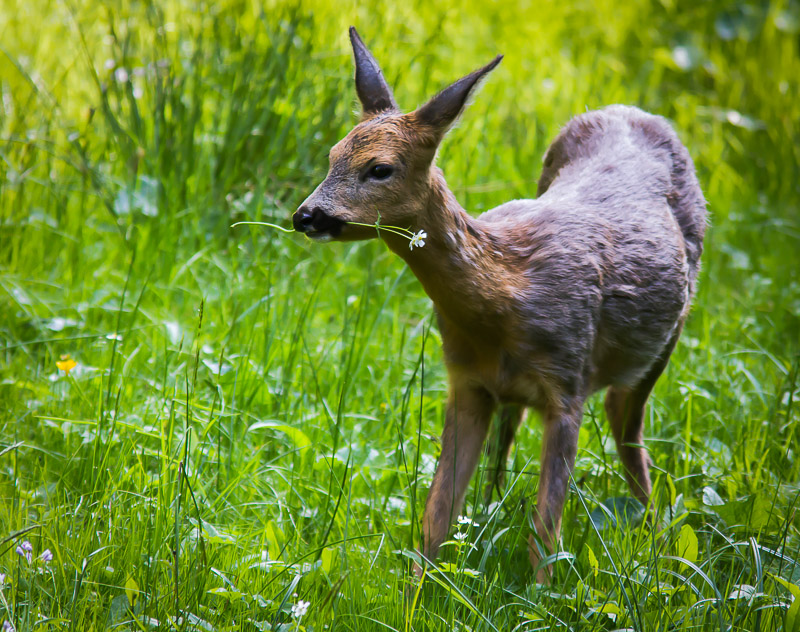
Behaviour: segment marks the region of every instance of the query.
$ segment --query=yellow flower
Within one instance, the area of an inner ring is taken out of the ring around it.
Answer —
[[[67,376],[69,375],[70,371],[76,367],[77,363],[68,355],[62,355],[60,360],[55,362],[58,369],[64,371]]]

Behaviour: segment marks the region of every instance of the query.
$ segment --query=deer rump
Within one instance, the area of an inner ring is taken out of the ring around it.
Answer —
[[[694,294],[706,221],[705,204],[689,154],[665,119],[629,106],[616,105],[574,117],[549,147],[539,181],[537,199],[511,201],[482,214],[477,220],[492,225],[492,232],[515,261],[511,263],[528,282],[528,288],[515,290],[517,331],[528,331],[527,339],[509,341],[509,364],[527,364],[525,358],[547,357],[540,371],[574,392],[588,376],[591,392],[610,385],[633,387],[639,383],[680,332]]]

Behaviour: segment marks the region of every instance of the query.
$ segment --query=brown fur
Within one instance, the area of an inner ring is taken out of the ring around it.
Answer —
[[[452,85],[415,112],[402,115],[373,58],[352,29],[358,93],[364,107],[363,120],[331,150],[329,175],[294,215],[295,227],[313,238],[347,240],[375,237],[377,231],[348,222],[380,223],[427,231],[426,246],[410,250],[406,239],[381,230],[380,236],[410,267],[435,305],[450,383],[441,457],[425,507],[423,554],[433,560],[460,509],[497,405],[501,405],[500,437],[494,449],[494,484],[501,482],[503,465],[526,406],[540,410],[544,420],[542,464],[534,524],[548,551],[555,550],[585,399],[593,392],[609,386],[605,408],[633,495],[646,504],[650,495],[649,460],[641,445],[645,404],[676,343],[694,292],[706,219],[705,205],[689,155],[665,120],[622,105],[584,114],[570,121],[548,150],[539,184],[539,199],[511,201],[475,219],[461,209],[434,163],[436,149],[479,80],[499,63],[499,58]],[[372,178],[370,168],[377,163],[390,166],[392,175],[383,179]],[[531,559],[535,567],[540,556],[531,538]]]

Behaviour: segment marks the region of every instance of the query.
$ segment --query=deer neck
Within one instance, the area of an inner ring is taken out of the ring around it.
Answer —
[[[461,207],[448,187],[439,169],[435,167],[431,173],[431,183],[425,208],[414,223],[412,230],[416,232],[423,230],[427,235],[424,246],[410,248],[407,240],[392,236],[386,240],[389,247],[407,263],[433,302],[440,319],[444,319],[451,325],[469,333],[485,332],[493,337],[502,327],[500,320],[510,304],[511,288],[511,277],[503,256],[502,240],[492,233],[490,226],[474,219]]]

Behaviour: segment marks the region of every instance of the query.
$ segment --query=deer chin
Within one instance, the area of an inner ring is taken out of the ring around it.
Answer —
[[[300,229],[309,239],[320,242],[326,242],[339,239],[343,229],[347,226],[344,220],[323,213],[319,213],[312,225]]]
[[[328,242],[333,240],[335,238],[328,232],[318,232],[309,232],[305,233],[306,237],[314,241],[322,243]]]

